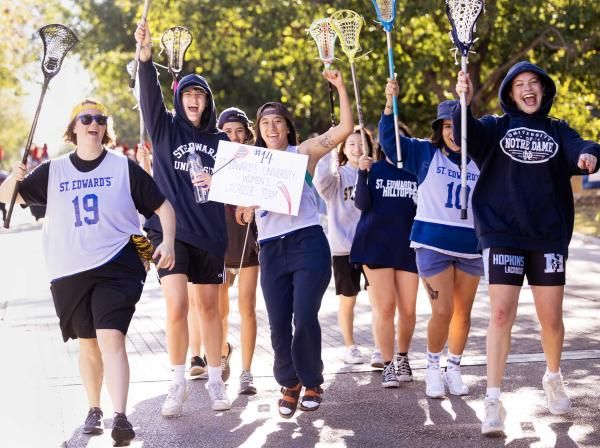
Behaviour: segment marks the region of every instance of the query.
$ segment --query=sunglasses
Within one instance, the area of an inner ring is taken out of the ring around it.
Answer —
[[[84,125],[90,125],[94,120],[98,125],[102,126],[106,125],[108,117],[104,115],[98,114],[99,115],[83,114],[77,117],[81,122]]]

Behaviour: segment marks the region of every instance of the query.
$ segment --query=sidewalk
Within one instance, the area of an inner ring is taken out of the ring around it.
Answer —
[[[424,394],[425,336],[430,309],[424,290],[419,290],[417,323],[410,356],[416,380],[395,390],[382,390],[379,372],[371,372],[369,365],[348,366],[343,363],[341,337],[337,325],[337,299],[331,284],[324,299],[320,315],[323,334],[323,357],[325,364],[325,390],[323,407],[314,414],[300,412],[288,422],[277,415],[278,387],[272,378],[272,354],[266,313],[260,290],[257,301],[258,335],[253,369],[259,393],[253,397],[237,396],[240,359],[236,285],[231,290],[230,340],[234,347],[228,393],[234,404],[231,411],[219,413],[212,412],[203,381],[194,381],[182,418],[166,420],[159,415],[170,375],[165,346],[165,304],[154,273],[150,273],[127,338],[131,367],[131,386],[128,412],[138,434],[131,447],[281,447],[345,446],[354,447],[389,446],[431,447],[436,446],[477,447],[518,446],[555,447],[600,446],[599,421],[600,335],[595,318],[600,311],[600,240],[575,235],[571,248],[564,311],[566,334],[563,370],[575,408],[569,417],[553,417],[544,410],[541,380],[545,367],[541,351],[538,326],[529,288],[524,288],[514,334],[503,399],[508,410],[507,439],[485,439],[479,435],[483,406],[481,398],[485,390],[485,335],[489,310],[485,284],[480,285],[472,316],[472,330],[465,353],[463,373],[472,393],[467,397],[438,400],[427,399]],[[87,407],[77,368],[78,351],[76,341],[63,345],[44,273],[39,226],[16,220],[16,228],[10,233],[0,232],[0,360],[0,447],[111,447],[110,435],[90,437],[82,435],[81,428]],[[372,345],[370,308],[364,292],[357,299],[355,329],[357,343],[370,355]],[[107,394],[103,398],[106,423],[109,427],[112,411]]]

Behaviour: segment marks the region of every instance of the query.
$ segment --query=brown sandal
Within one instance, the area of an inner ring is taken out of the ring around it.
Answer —
[[[282,398],[278,401],[279,411],[279,415],[284,418],[289,419],[294,415],[298,405],[298,402],[301,390],[301,385],[299,384],[293,388],[289,388],[281,387]],[[288,413],[282,412],[282,408],[291,411]]]
[[[299,406],[301,410],[306,411],[313,411],[317,410],[320,406],[322,399],[321,394],[323,393],[323,389],[319,386],[314,387],[306,387],[304,393],[304,394],[300,400]],[[307,403],[311,403],[310,405]]]

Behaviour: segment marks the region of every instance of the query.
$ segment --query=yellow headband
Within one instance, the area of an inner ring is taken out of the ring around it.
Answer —
[[[81,102],[74,106],[71,112],[70,121],[72,121],[82,110],[89,109],[96,109],[100,111],[103,115],[108,115],[106,107],[99,101],[94,99],[86,98]]]

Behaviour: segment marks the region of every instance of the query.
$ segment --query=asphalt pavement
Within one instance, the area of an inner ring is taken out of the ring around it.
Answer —
[[[253,368],[258,394],[251,397],[237,395],[240,360],[236,284],[231,289],[230,340],[234,347],[228,394],[234,405],[229,412],[212,412],[204,381],[191,381],[191,394],[179,419],[163,419],[159,414],[169,381],[169,366],[165,346],[165,305],[155,274],[151,271],[128,335],[127,344],[132,372],[128,414],[138,434],[131,447],[380,447],[600,447],[599,399],[600,359],[600,240],[575,234],[568,262],[564,314],[566,333],[562,369],[574,407],[569,416],[553,416],[545,410],[541,379],[545,369],[531,292],[527,285],[522,292],[502,398],[508,411],[506,437],[493,439],[480,436],[485,386],[485,335],[489,312],[486,283],[480,285],[472,315],[472,329],[463,360],[463,375],[471,390],[470,396],[428,400],[424,393],[425,333],[430,310],[424,290],[419,291],[416,329],[410,355],[415,380],[393,390],[381,388],[381,373],[372,371],[368,364],[349,366],[343,363],[342,339],[337,326],[337,302],[332,283],[323,300],[320,316],[323,333],[323,357],[325,365],[324,403],[316,413],[299,412],[289,421],[277,416],[278,387],[272,376],[272,354],[266,313],[260,290],[257,299],[258,336]],[[85,436],[81,432],[87,406],[77,367],[78,349],[76,341],[63,344],[49,291],[41,247],[41,224],[34,223],[26,211],[18,209],[10,232],[0,230],[0,448],[51,447],[112,447],[109,431],[101,436]],[[356,305],[355,337],[367,356],[372,350],[370,307],[365,293],[361,293]],[[104,423],[110,428],[112,411],[108,395],[103,391]]]

